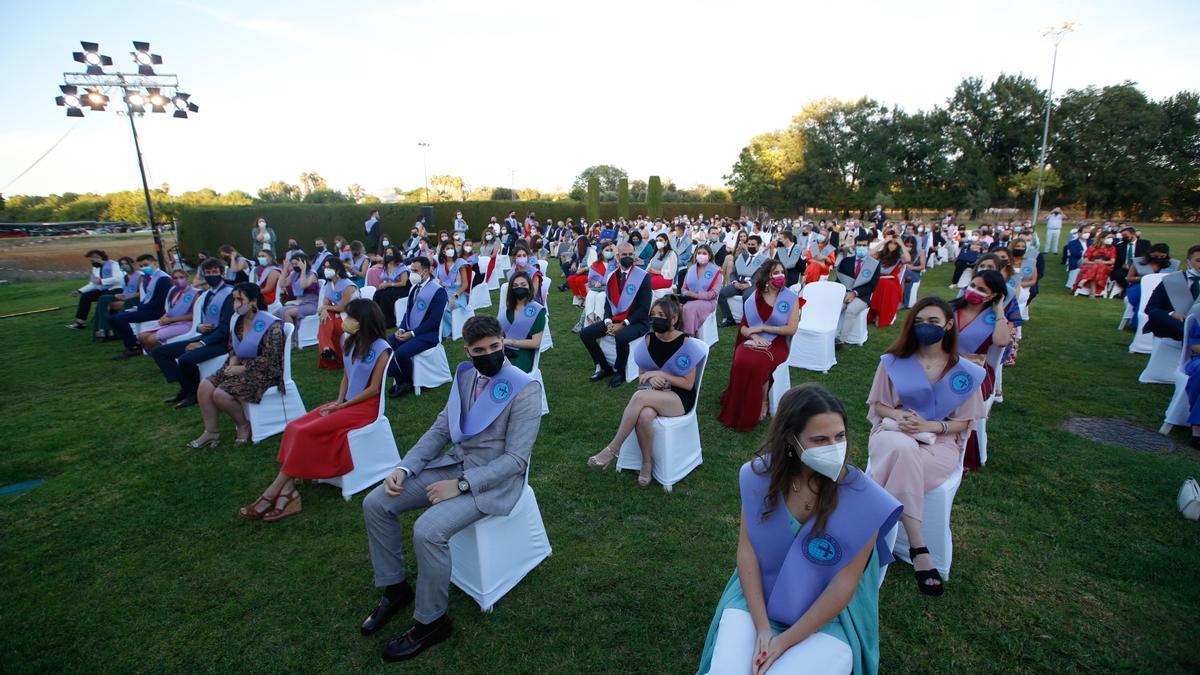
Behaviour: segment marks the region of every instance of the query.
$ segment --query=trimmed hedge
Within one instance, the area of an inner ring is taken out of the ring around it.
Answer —
[[[651,218],[658,218],[662,216],[662,186],[660,176],[650,176],[648,180],[647,195],[647,215]]]
[[[338,233],[350,240],[365,241],[364,223],[372,210],[379,209],[384,234],[398,243],[407,237],[420,212],[419,204],[309,204],[285,203],[239,206],[181,207],[177,219],[178,225],[177,236],[181,250],[189,254],[202,249],[214,254],[219,245],[230,244],[247,253],[251,247],[251,231],[258,217],[263,216],[282,242],[293,236],[305,250],[311,250],[313,238],[323,237],[330,241]],[[433,204],[435,222],[427,229],[451,231],[455,212],[461,211],[465,220],[470,224],[469,235],[478,240],[485,225],[493,215],[501,223],[511,209],[517,211],[520,221],[532,210],[539,221],[586,217],[586,206],[582,201],[563,200],[559,201],[488,201],[444,202]],[[664,216],[707,214],[739,217],[741,208],[731,203],[664,203]],[[618,202],[601,202],[600,218],[617,218]],[[633,216],[646,214],[646,204],[632,204]]]
[[[619,218],[629,218],[629,204],[630,200],[629,183],[628,178],[621,178],[618,182],[618,189],[617,214]]]
[[[587,185],[587,217],[590,222],[600,218],[600,184],[599,177],[594,175],[589,177]]]

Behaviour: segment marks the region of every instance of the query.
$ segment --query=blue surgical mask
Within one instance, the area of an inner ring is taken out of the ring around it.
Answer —
[[[927,346],[935,344],[943,340],[946,331],[944,327],[934,324],[923,323],[916,324],[913,328],[916,339],[922,345]]]
[[[855,246],[855,256],[858,258],[865,258],[868,254],[868,246]]]
[[[607,251],[603,251],[603,257],[605,260],[609,260],[613,259],[614,255],[614,252],[609,250],[605,250]]]
[[[815,238],[818,243],[823,243],[826,239],[825,235],[821,234],[816,234]]]
[[[142,273],[148,276],[153,274],[154,268],[149,265],[145,265],[140,268]]]
[[[204,279],[207,285],[211,288],[215,288],[222,283],[223,279],[220,275],[205,275]]]

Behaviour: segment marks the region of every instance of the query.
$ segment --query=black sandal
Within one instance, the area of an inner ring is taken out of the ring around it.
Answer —
[[[910,557],[910,561],[914,561],[914,571],[919,592],[928,596],[939,597],[944,593],[944,583],[939,571],[935,567],[929,570],[919,571],[915,571],[915,559],[918,555],[931,553],[927,547],[909,548]],[[936,584],[928,584],[928,580],[936,580]]]

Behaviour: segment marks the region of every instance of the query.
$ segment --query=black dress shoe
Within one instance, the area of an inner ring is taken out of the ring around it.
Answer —
[[[187,395],[181,390],[174,395],[163,400],[163,403],[169,404],[173,404],[178,403],[184,399]]]
[[[409,585],[405,584],[398,598],[394,600],[385,595],[381,597],[373,611],[361,624],[360,630],[363,636],[370,636],[376,633],[390,621],[402,608],[413,600],[415,594]]]
[[[388,390],[388,396],[391,398],[399,398],[414,391],[414,385],[407,383],[397,383]]]
[[[182,409],[197,405],[197,400],[195,396],[189,395],[180,400],[174,407],[176,409]]]
[[[729,319],[724,319],[721,323],[721,327],[730,327],[737,326],[737,323]]]
[[[614,373],[609,381],[608,387],[612,388],[616,388],[620,387],[625,384],[626,381],[623,374],[618,373]]]
[[[614,371],[610,370],[602,370],[590,376],[589,381],[594,382],[598,382],[602,380],[610,378],[614,375]]]
[[[452,621],[444,616],[436,622],[429,625],[423,632],[421,626],[414,626],[400,636],[388,642],[383,649],[382,655],[383,661],[392,662],[406,660],[414,657],[430,647],[447,639],[452,635],[453,629]]]

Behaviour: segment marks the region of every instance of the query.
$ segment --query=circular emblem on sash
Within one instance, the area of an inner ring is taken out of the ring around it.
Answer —
[[[210,305],[208,312],[213,315],[217,315],[220,311],[220,307],[214,301]]]
[[[1023,274],[1028,277],[1032,275],[1032,269],[1030,266],[1026,266],[1022,268],[1022,270]]]
[[[536,308],[532,306],[527,306],[524,311],[524,314],[529,317],[535,316],[537,312]]]
[[[372,347],[368,352],[363,359],[363,363],[368,365],[372,364],[375,360],[377,356],[376,351]]]
[[[491,397],[497,402],[503,402],[512,394],[512,387],[508,380],[499,380],[492,386],[491,393]]]
[[[687,369],[690,365],[690,358],[686,355],[681,355],[677,357],[676,362],[677,366],[682,369]]]
[[[1018,280],[1014,278],[1013,279],[1009,279],[1006,283],[1007,286],[1011,288],[1015,288],[1018,284]]]
[[[993,312],[991,312],[986,315],[984,319],[985,323],[990,325],[994,325],[998,320],[996,314]]]
[[[257,332],[261,332],[265,327],[265,323],[261,320],[257,320],[253,325],[253,330]]]
[[[707,281],[707,279],[711,279],[715,276],[715,272],[714,270],[710,268],[705,272],[704,277]]]
[[[777,304],[781,312],[788,312],[790,309],[790,302],[784,301]]]
[[[416,303],[416,309],[423,311],[427,308],[427,303],[424,299],[419,299]]]
[[[629,283],[624,291],[631,294],[636,292],[637,288],[634,283]]]
[[[804,543],[803,550],[804,556],[811,562],[818,565],[827,566],[834,565],[842,559],[842,548],[833,537],[827,533],[822,537],[815,537],[810,534]]]
[[[958,393],[964,393],[971,387],[971,377],[965,373],[958,373],[951,379],[951,386],[954,391]]]

